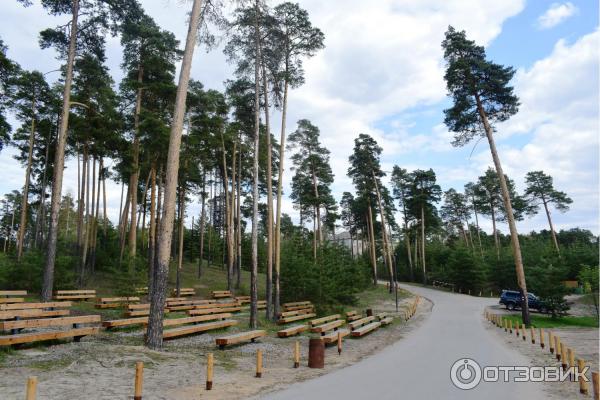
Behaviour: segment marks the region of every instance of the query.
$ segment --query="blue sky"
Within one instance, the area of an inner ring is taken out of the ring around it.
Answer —
[[[370,133],[383,146],[382,164],[387,171],[395,164],[409,169],[433,167],[444,190],[453,187],[460,189],[466,182],[475,180],[492,163],[486,141],[458,149],[450,147],[451,136],[443,125],[443,109],[448,106],[443,79],[443,63],[440,43],[447,25],[466,30],[469,37],[486,46],[488,56],[495,61],[516,67],[515,90],[522,102],[519,114],[498,127],[497,142],[505,169],[521,191],[526,171],[541,169],[555,177],[555,187],[568,193],[575,200],[569,213],[554,215],[557,229],[579,226],[598,233],[598,43],[598,1],[579,1],[505,0],[498,2],[483,0],[380,0],[373,2],[354,0],[300,0],[300,5],[308,10],[315,25],[324,30],[326,48],[305,63],[306,84],[290,94],[288,133],[293,130],[298,119],[307,118],[320,127],[324,144],[332,151],[331,160],[336,178],[334,193],[338,199],[343,191],[353,191],[352,183],[345,175],[354,139],[359,133]],[[10,0],[0,3],[0,35],[9,47],[9,55],[25,68],[49,71],[59,66],[51,50],[39,50],[36,35],[41,29],[62,22],[64,18],[48,17],[39,5],[25,9]],[[175,0],[145,0],[141,3],[160,26],[174,32],[181,41],[185,38],[188,3]],[[231,76],[232,67],[227,65],[220,49],[208,53],[199,48],[194,57],[192,76],[211,88],[222,89],[222,82]],[[0,153],[0,166],[5,172],[0,188],[0,194],[21,186],[23,170],[12,158],[14,151],[9,149]],[[120,64],[121,50],[117,39],[108,39],[108,64],[117,83],[121,77]],[[121,188],[111,183],[108,187],[109,216],[116,216]],[[545,216],[540,215],[517,224],[521,231],[547,228]],[[75,165],[71,160],[65,173],[65,191],[75,191]],[[283,203],[284,212],[296,215],[288,198]],[[191,204],[188,216],[199,213],[197,204]],[[492,223],[484,220],[483,227],[489,230]]]

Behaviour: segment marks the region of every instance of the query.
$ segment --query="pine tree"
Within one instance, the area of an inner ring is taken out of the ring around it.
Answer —
[[[442,46],[447,66],[445,77],[448,91],[453,101],[453,106],[445,110],[445,123],[455,135],[453,146],[463,146],[476,137],[483,136],[487,138],[497,174],[499,178],[511,236],[511,241],[519,285],[523,298],[522,317],[525,324],[530,325],[526,283],[520,246],[509,191],[495,143],[493,124],[507,120],[518,111],[519,102],[509,84],[515,72],[513,68],[500,65],[487,60],[484,48],[467,39],[465,31],[456,31],[451,25],[447,30]]]

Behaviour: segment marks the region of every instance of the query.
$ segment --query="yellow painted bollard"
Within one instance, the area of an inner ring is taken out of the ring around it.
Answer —
[[[32,376],[27,379],[26,393],[26,400],[35,400],[36,398],[37,384],[37,377],[36,376]]]
[[[515,323],[515,332],[517,337],[519,337],[520,334],[519,329],[519,325],[518,321],[516,322]]]
[[[544,333],[543,328],[539,328],[540,344],[540,346],[543,350],[545,346],[544,339]]]
[[[258,349],[256,355],[256,376],[257,378],[261,378],[262,376],[262,350],[260,349]]]
[[[513,332],[512,320],[509,319],[508,321],[509,327],[509,333],[512,334]]]
[[[535,344],[535,331],[533,326],[531,326],[530,329],[531,343],[534,344]]]
[[[213,382],[213,370],[214,358],[213,353],[208,353],[207,355],[206,386],[206,390],[212,390]]]
[[[342,349],[342,337],[341,332],[338,331],[337,341],[337,345],[338,355],[341,355]]]
[[[507,332],[508,332],[508,321],[505,319],[503,319],[504,331]]]
[[[553,354],[555,349],[554,347],[555,343],[555,341],[554,336],[552,332],[549,332],[549,349],[551,354]]]
[[[561,364],[563,371],[566,371],[568,366],[567,349],[567,347],[563,344],[561,342]]]
[[[559,362],[561,358],[561,344],[560,339],[559,337],[555,335],[554,337],[555,339],[555,352],[556,358]]]
[[[588,393],[588,388],[587,383],[583,376],[579,374],[579,390],[581,394],[587,395]],[[577,364],[578,372],[580,372],[584,370],[585,366],[585,362],[581,359],[577,359]]]
[[[299,368],[300,364],[300,342],[298,341],[295,342],[294,351],[294,368]]]
[[[526,326],[525,324],[522,324],[522,337],[523,341],[526,341],[526,335],[527,331]]]
[[[592,382],[594,394],[594,400],[600,400],[600,389],[599,376],[598,372],[592,372]]]
[[[134,400],[141,400],[142,398],[143,376],[143,362],[139,361],[137,361],[135,367],[135,375],[134,396]]]

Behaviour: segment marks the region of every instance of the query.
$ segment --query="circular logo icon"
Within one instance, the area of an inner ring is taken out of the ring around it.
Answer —
[[[469,390],[475,388],[480,382],[482,378],[482,371],[480,365],[472,359],[468,358],[461,358],[452,365],[450,376],[452,383],[458,388],[464,390]]]

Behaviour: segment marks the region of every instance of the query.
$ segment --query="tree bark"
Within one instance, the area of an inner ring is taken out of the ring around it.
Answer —
[[[233,255],[231,251],[231,243],[232,239],[230,222],[230,217],[231,209],[229,201],[229,181],[227,169],[226,152],[223,133],[221,129],[221,139],[222,161],[222,186],[224,193],[225,217],[225,239],[227,250],[227,290],[231,291],[233,288]],[[235,150],[232,157],[235,161]]]
[[[182,186],[180,186],[179,197],[180,195],[179,204],[179,229],[178,252],[178,260],[176,282],[176,293],[177,297],[180,297],[181,289],[181,277],[183,257],[183,251],[184,229],[184,222],[185,192],[185,188]]]
[[[22,257],[24,244],[24,238],[26,229],[27,221],[28,194],[29,192],[30,178],[33,155],[33,151],[35,132],[35,121],[36,105],[35,92],[34,90],[32,104],[32,115],[31,128],[28,143],[28,153],[27,164],[25,174],[25,181],[23,189],[20,221],[18,234],[17,235],[17,262],[20,262]]]
[[[40,196],[40,203],[38,208],[38,212],[36,220],[35,245],[36,248],[41,248],[43,242],[43,238],[45,229],[45,221],[46,217],[45,198],[47,183],[48,162],[49,158],[49,154],[52,132],[52,130],[48,130],[48,134],[46,142],[46,146],[44,162],[44,166],[42,180],[42,184]],[[58,116],[57,118],[57,125],[58,123]]]
[[[481,238],[479,225],[478,220],[478,216],[477,211],[475,205],[475,200],[473,195],[472,197],[473,207],[476,224],[477,233],[479,246],[480,248],[481,255],[482,257],[484,256]]]
[[[373,221],[372,208],[370,202],[370,198],[368,201],[368,214],[367,219],[369,235],[370,249],[370,253],[372,266],[373,284],[377,286],[377,271],[376,254],[375,239]]]
[[[526,282],[519,240],[511,202],[507,184],[493,136],[493,130],[488,121],[487,116],[483,108],[480,98],[476,94],[477,109],[483,124],[490,148],[492,156],[500,182],[509,228],[511,235],[511,241],[516,271],[517,278],[521,293],[523,297],[522,302],[522,318],[523,322],[526,326],[530,326],[530,320]]]
[[[423,278],[423,283],[425,284],[427,283],[426,268],[425,241],[425,222],[424,205],[422,205],[421,208],[421,258],[422,262]]]
[[[156,222],[156,166],[154,162],[151,167],[151,176],[150,207],[150,217],[148,233],[148,284],[150,287],[150,282],[153,276],[154,254],[155,244]]]
[[[496,223],[495,206],[492,201],[490,204],[491,214],[493,226],[494,241],[498,261],[500,258],[500,245],[498,236],[497,232]]]
[[[201,204],[200,235],[199,250],[198,273],[198,278],[200,278],[202,274],[202,266],[204,254],[204,243],[205,221],[205,209],[206,197],[205,193],[206,187],[206,172],[203,167],[202,183]]]
[[[382,224],[382,236],[383,240],[384,254],[386,258],[386,263],[388,267],[389,278],[390,286],[389,292],[392,293],[394,284],[393,267],[392,256],[389,241],[387,228],[387,224],[384,211],[378,184],[376,177],[373,171],[371,171],[374,182],[380,212],[380,216]]]
[[[128,238],[129,262],[128,264],[129,272],[132,273],[135,265],[134,261],[136,256],[137,244],[137,196],[139,176],[139,121],[140,117],[142,96],[143,67],[141,64],[138,69],[136,102],[134,116],[134,134],[132,150],[132,169],[129,186],[131,189],[131,223]]]
[[[560,250],[557,238],[554,227],[552,221],[549,209],[548,204],[544,196],[542,196],[542,200],[546,214],[550,229],[551,233],[552,240],[557,252],[560,257]]]
[[[241,282],[241,278],[242,246],[242,240],[241,207],[241,181],[242,177],[241,160],[242,162],[241,153],[241,147],[238,156],[238,170],[237,193],[237,222],[237,260],[236,265],[237,269],[236,282],[236,289],[239,289]],[[241,140],[240,142],[240,148],[241,146]]]
[[[255,73],[254,136],[253,183],[253,205],[252,226],[251,243],[252,258],[250,292],[251,297],[249,327],[254,330],[258,325],[257,320],[258,313],[257,304],[258,297],[257,286],[258,260],[258,213],[259,193],[258,189],[259,181],[259,145],[260,123],[260,92],[259,69],[260,52],[259,48],[260,38],[260,32],[258,15],[260,11],[259,4],[259,0],[256,0],[255,5]]]
[[[173,227],[174,209],[179,161],[179,156],[186,100],[192,60],[197,34],[197,29],[202,7],[202,0],[194,0],[186,41],[177,90],[172,124],[169,143],[165,181],[164,208],[158,235],[157,268],[157,277],[152,295],[146,338],[146,345],[152,349],[158,349],[162,347],[164,306],[166,297],[169,262],[169,254]]]

